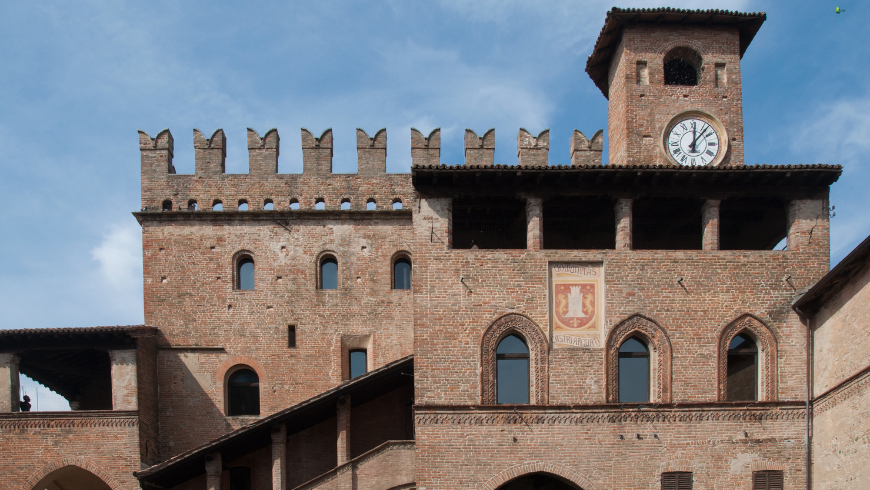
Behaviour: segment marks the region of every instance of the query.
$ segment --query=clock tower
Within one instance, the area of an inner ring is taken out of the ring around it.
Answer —
[[[613,8],[607,15],[603,29],[587,62],[586,71],[609,101],[609,162],[620,165],[689,165],[720,166],[744,164],[742,101],[740,62],[745,51],[766,17],[765,13],[741,13],[717,10],[647,9],[627,9]]]

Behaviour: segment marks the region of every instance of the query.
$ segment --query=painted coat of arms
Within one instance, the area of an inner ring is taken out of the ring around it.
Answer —
[[[551,329],[554,347],[602,347],[603,322],[603,268],[601,264],[578,263],[557,263],[550,266]]]

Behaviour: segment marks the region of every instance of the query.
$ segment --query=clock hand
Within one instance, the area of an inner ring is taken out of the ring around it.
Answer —
[[[698,139],[704,136],[704,135],[709,128],[710,130],[710,126],[707,126],[693,141],[691,146],[692,148],[693,153],[696,152],[695,146]]]
[[[697,139],[696,134],[696,128],[694,124],[692,125],[693,131],[693,141],[690,146],[691,152],[694,153],[696,152],[695,147],[695,143]]]

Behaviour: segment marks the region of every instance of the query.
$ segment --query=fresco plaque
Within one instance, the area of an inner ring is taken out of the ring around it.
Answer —
[[[604,288],[603,265],[599,263],[551,263],[549,273],[550,325],[553,348],[566,347],[603,348],[604,315]]]

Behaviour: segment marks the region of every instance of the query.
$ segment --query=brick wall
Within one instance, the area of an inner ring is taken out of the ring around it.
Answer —
[[[744,164],[744,154],[739,39],[737,28],[719,28],[711,26],[643,25],[626,25],[620,44],[613,56],[609,77],[610,81],[608,122],[609,140],[609,162],[617,164],[629,165],[672,164],[663,154],[660,143],[665,126],[679,113],[689,110],[700,110],[713,115],[724,125],[729,139],[729,149],[720,165]],[[663,58],[673,47],[689,46],[700,54],[703,60],[697,86],[664,86]],[[637,62],[645,62],[648,75],[648,84],[638,83]],[[716,86],[716,64],[724,64],[727,84]]]
[[[30,490],[40,480],[53,471],[67,465],[75,465],[90,471],[107,483],[115,490],[132,490],[140,488],[138,482],[131,473],[140,469],[139,427],[136,412],[82,412],[53,413],[39,412],[0,414],[0,489]]]

